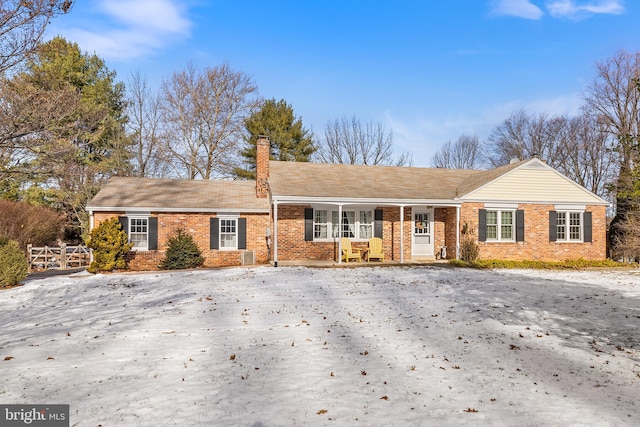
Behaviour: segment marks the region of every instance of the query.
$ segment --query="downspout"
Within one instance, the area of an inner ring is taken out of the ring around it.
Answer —
[[[342,262],[342,243],[341,245],[342,238],[341,240],[342,234],[342,204],[338,205],[339,220],[338,237],[338,263],[341,264]]]
[[[273,227],[274,231],[273,240],[273,246],[274,256],[273,254],[274,267],[278,267],[278,216],[277,209],[278,207],[277,202],[273,201],[273,210],[274,208],[273,217],[274,224]]]
[[[400,208],[400,263],[403,264],[404,262],[404,205],[401,205]]]
[[[460,206],[456,206],[456,260],[460,259]]]

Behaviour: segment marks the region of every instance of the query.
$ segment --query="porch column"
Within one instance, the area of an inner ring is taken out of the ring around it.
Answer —
[[[456,206],[456,259],[460,259],[460,206]]]
[[[338,205],[339,226],[338,231],[338,263],[340,264],[342,261],[342,247],[341,243],[342,231],[342,205]]]
[[[402,204],[400,207],[400,264],[404,263],[404,207]]]
[[[274,232],[273,239],[273,249],[274,253],[273,255],[274,267],[278,267],[278,211],[278,207],[277,202],[274,202],[273,207],[274,210],[273,215],[273,222],[274,220],[273,228]]]

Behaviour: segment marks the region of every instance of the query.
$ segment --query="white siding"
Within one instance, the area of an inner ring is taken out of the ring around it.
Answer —
[[[606,204],[603,200],[582,187],[549,168],[525,168],[516,169],[476,190],[462,197],[462,200],[507,201],[555,203]]]

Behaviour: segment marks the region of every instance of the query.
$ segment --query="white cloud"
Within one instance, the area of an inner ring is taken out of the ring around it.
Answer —
[[[527,0],[494,0],[492,3],[492,12],[494,15],[505,16],[512,16],[534,20],[541,19],[544,13],[539,7]]]
[[[618,15],[624,13],[624,7],[621,0],[597,0],[586,2],[579,2],[572,0],[554,0],[546,3],[546,6],[551,16],[559,18],[569,18],[574,19],[584,17],[593,14],[611,14]]]
[[[186,16],[181,2],[176,0],[102,0],[92,11],[96,19],[76,21],[64,28],[57,28],[58,33],[79,44],[81,49],[97,54],[104,59],[111,60],[129,60],[150,55],[189,36],[192,24]]]

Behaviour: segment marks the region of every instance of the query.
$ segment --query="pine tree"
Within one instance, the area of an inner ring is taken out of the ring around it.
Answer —
[[[255,179],[256,148],[257,140],[260,135],[265,135],[270,138],[272,147],[271,160],[306,162],[310,160],[311,155],[316,151],[312,133],[303,127],[301,118],[295,116],[292,106],[284,100],[277,101],[273,99],[264,102],[258,111],[245,120],[245,127],[248,134],[245,138],[246,148],[240,152],[247,165],[247,169],[236,168],[235,172],[238,177],[248,179]]]
[[[182,229],[177,229],[175,235],[169,238],[165,257],[160,266],[163,269],[183,269],[200,267],[204,261],[200,250],[191,235],[187,233]]]

